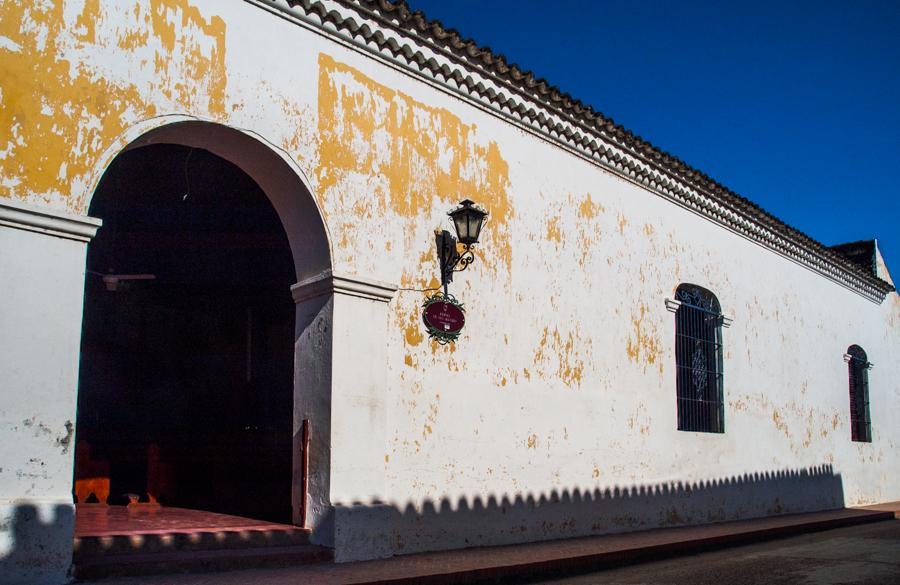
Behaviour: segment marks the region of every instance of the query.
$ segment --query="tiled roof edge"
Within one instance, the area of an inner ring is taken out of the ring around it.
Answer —
[[[878,275],[876,258],[877,254],[877,246],[874,239],[849,242],[829,246],[829,249],[833,250],[852,261],[853,263],[863,267],[866,271]]]
[[[301,11],[306,22],[371,50],[409,70],[413,70],[457,93],[464,93],[501,116],[510,118],[570,150],[574,150],[614,173],[653,191],[805,266],[877,303],[881,303],[887,293],[895,290],[891,284],[866,271],[835,251],[786,223],[677,158],[665,152],[533,74],[508,63],[502,55],[498,55],[417,12],[411,11],[404,0],[249,0],[278,10]]]

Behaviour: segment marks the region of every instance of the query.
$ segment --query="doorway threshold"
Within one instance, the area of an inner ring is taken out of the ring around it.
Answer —
[[[143,574],[224,570],[268,566],[290,566],[332,561],[334,550],[309,544],[310,530],[295,526],[200,510],[152,505],[114,506],[85,504],[76,506],[76,521],[74,547],[75,576],[80,579]]]

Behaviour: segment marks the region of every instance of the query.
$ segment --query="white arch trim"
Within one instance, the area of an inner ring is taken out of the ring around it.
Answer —
[[[102,154],[90,179],[90,188],[81,207],[87,212],[104,174],[117,156],[126,151],[155,144],[173,144],[204,149],[238,166],[258,184],[273,205],[284,227],[293,255],[297,280],[303,280],[332,268],[332,240],[322,212],[314,196],[309,177],[288,153],[255,131],[231,126],[193,116],[181,115],[163,115],[136,123],[123,132]]]

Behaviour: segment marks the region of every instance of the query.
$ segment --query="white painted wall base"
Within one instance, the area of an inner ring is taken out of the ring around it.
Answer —
[[[85,268],[86,240],[92,236],[100,223],[95,220],[33,208],[23,204],[0,202],[0,379],[0,520],[0,583],[62,583],[67,580],[72,557],[74,508],[71,497],[77,381]]]
[[[70,569],[72,561],[72,548],[75,517],[75,510],[71,500],[42,500],[24,498],[19,500],[6,500],[0,503],[0,569],[0,581],[6,585],[58,585],[70,581]]]
[[[555,490],[546,495],[509,497],[481,496],[453,501],[445,500],[420,506],[370,505],[340,506],[335,509],[337,540],[343,545],[335,551],[339,562],[446,549],[502,545],[681,526],[699,525],[784,514],[809,512],[841,508],[844,503],[842,479],[829,465],[815,468],[746,475],[692,483],[674,482],[628,488],[599,490]]]

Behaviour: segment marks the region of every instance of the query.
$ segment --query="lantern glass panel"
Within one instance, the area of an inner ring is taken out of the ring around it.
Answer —
[[[478,241],[481,227],[482,226],[483,218],[479,213],[473,213],[469,218],[469,234],[474,243]]]
[[[466,243],[466,239],[468,238],[468,223],[465,212],[460,212],[452,216],[459,241]]]

